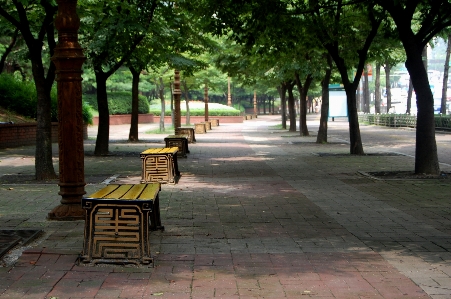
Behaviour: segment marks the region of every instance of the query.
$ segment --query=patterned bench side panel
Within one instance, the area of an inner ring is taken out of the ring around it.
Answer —
[[[163,154],[159,155],[148,155],[143,158],[143,179],[142,177],[143,182],[173,182],[175,175],[174,170],[172,166],[172,160],[170,155]]]

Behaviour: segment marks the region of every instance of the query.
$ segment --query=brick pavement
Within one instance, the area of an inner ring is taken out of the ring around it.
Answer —
[[[17,261],[0,268],[0,298],[285,298],[451,298],[451,249],[450,181],[377,181],[361,175],[357,171],[375,171],[387,169],[413,170],[413,158],[405,156],[375,156],[355,157],[319,156],[314,153],[347,153],[348,147],[342,140],[331,138],[328,145],[316,145],[314,137],[300,137],[293,133],[276,129],[278,117],[260,116],[243,124],[222,124],[205,134],[196,136],[197,144],[191,144],[188,158],[178,160],[182,176],[178,185],[163,185],[160,195],[161,215],[166,231],[150,233],[151,249],[155,259],[155,267],[110,265],[88,266],[77,265],[76,260],[83,246],[83,221],[65,222],[52,222],[45,219],[47,212],[59,202],[56,183],[0,185],[0,225],[9,229],[40,228],[45,234],[31,246],[24,248]],[[99,158],[88,154],[93,148],[92,140],[86,142],[85,172],[87,177],[95,177],[86,187],[88,194],[101,188],[98,178],[108,178],[119,174],[118,182],[139,182],[141,168],[139,152],[151,146],[163,147],[163,135],[140,133],[141,142],[134,144],[125,142],[128,127],[112,127],[110,149],[115,155]],[[33,148],[25,147],[16,151],[0,150],[0,173],[33,173]]]

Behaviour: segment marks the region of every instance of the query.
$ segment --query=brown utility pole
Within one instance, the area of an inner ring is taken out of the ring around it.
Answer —
[[[176,70],[175,69],[174,80],[174,87],[173,91],[174,99],[174,129],[177,128],[181,127],[181,115],[180,106],[181,92],[180,85],[181,87],[180,76],[180,71]]]
[[[257,94],[255,90],[254,91],[254,97],[253,101],[254,109],[254,114],[257,115]]]
[[[58,32],[58,42],[52,60],[56,67],[56,72],[58,107],[59,123],[58,131],[59,149],[59,181],[61,200],[61,204],[54,208],[48,215],[48,220],[76,220],[85,218],[85,213],[81,206],[81,198],[85,194],[84,161],[83,133],[81,68],[85,58],[78,42],[78,31],[80,23],[76,10],[77,0],[57,0],[58,6],[58,12],[54,22]]]
[[[205,111],[205,121],[208,121],[209,117],[208,104],[208,88],[207,83],[205,83],[204,92]]]
[[[232,106],[231,91],[231,86],[230,88],[231,83],[231,79],[232,78],[228,77],[228,100],[227,104],[228,106]]]

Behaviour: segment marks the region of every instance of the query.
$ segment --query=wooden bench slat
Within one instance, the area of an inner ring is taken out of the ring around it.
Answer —
[[[116,184],[110,184],[112,185],[108,185],[100,190],[88,196],[88,198],[103,198],[112,192],[120,186]]]
[[[178,147],[172,147],[168,148],[150,148],[140,153],[143,154],[150,154],[167,153],[176,153],[178,151]]]
[[[126,192],[120,199],[131,200],[137,199],[138,197],[142,192],[146,186],[145,184],[134,184],[131,189]]]
[[[157,153],[162,149],[158,148],[150,148],[141,153],[144,154],[148,154]]]
[[[169,147],[171,148],[166,148],[161,152],[164,153],[170,153],[174,154],[177,153],[178,149],[179,151],[178,147]]]
[[[110,199],[119,199],[127,192],[131,189],[132,185],[120,185],[118,188],[109,194],[103,197],[103,198]]]
[[[161,186],[160,183],[156,183],[152,184],[147,184],[145,189],[143,191],[139,196],[138,199],[154,199],[160,190]]]

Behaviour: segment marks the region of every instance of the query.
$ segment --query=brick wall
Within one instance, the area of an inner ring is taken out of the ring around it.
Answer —
[[[27,145],[35,145],[36,141],[36,123],[22,123],[20,124],[0,124],[0,148],[12,148]],[[58,142],[58,123],[52,123],[52,143]],[[87,127],[85,124],[83,134],[85,139],[87,139]]]

